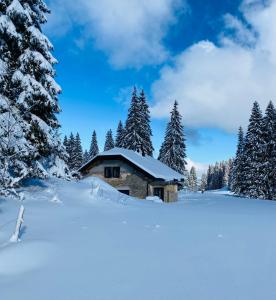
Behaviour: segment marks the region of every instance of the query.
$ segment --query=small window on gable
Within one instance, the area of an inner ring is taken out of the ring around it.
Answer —
[[[116,178],[120,178],[120,167],[113,167],[113,177]]]
[[[112,176],[112,167],[105,167],[104,172],[105,179],[106,178],[111,178]]]

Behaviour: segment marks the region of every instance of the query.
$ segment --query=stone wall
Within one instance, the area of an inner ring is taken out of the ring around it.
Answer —
[[[143,199],[147,197],[148,181],[149,183],[150,179],[146,177],[135,169],[126,163],[122,161],[118,160],[102,160],[97,162],[91,166],[88,172],[85,176],[96,176],[102,179],[106,182],[117,189],[129,190],[131,196]],[[120,178],[104,178],[104,171],[105,167],[120,167]]]
[[[119,160],[102,159],[94,162],[85,173],[84,176],[96,176],[100,178],[115,188],[119,190],[129,190],[129,195],[135,197],[143,199],[154,194],[154,187],[162,187],[164,190],[164,202],[172,202],[177,201],[178,189],[176,184],[169,184],[163,181],[154,180],[146,176],[130,165],[126,162]],[[120,167],[120,178],[105,178],[104,173],[105,167]]]

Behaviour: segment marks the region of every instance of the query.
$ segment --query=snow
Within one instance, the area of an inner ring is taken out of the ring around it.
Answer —
[[[98,179],[91,178],[76,182],[68,182],[60,180],[30,181],[25,189],[25,200],[21,202],[3,198],[0,204],[0,283],[1,299],[10,300],[24,299],[33,300],[47,300],[51,299],[82,300],[163,300],[167,299],[212,300],[216,299],[231,300],[274,300],[276,296],[276,258],[275,254],[276,242],[275,238],[276,222],[275,214],[276,202],[271,201],[244,199],[232,196],[222,191],[218,193],[180,193],[180,201],[176,203],[162,204],[151,201],[136,200],[120,193]],[[25,221],[21,235],[21,242],[14,244],[8,242],[14,230],[19,208],[22,203],[25,208]]]
[[[150,156],[143,156],[140,154],[131,150],[126,149],[122,148],[113,148],[113,149],[103,152],[99,154],[95,157],[92,160],[100,156],[106,156],[119,155],[123,157],[137,166],[141,168],[155,178],[163,179],[167,181],[175,180],[180,180],[184,178],[184,176],[170,168],[158,160]],[[91,160],[87,163],[85,165],[90,164]]]

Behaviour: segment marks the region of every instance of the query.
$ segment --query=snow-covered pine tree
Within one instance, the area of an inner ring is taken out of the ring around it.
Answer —
[[[150,124],[150,115],[149,108],[144,91],[145,90],[142,90],[139,97],[140,115],[140,120],[141,118],[140,125],[140,135],[143,141],[141,147],[140,152],[144,155],[152,156],[154,150],[151,139],[152,135],[152,132]]]
[[[124,128],[122,123],[121,120],[120,120],[118,124],[117,130],[116,132],[115,147],[123,148],[124,146]]]
[[[236,156],[233,163],[232,171],[231,175],[232,181],[231,189],[234,193],[238,195],[242,195],[244,192],[244,178],[245,174],[244,171],[245,164],[244,145],[244,135],[242,127],[239,128],[238,137],[238,143],[237,147]]]
[[[178,105],[177,101],[175,101],[173,109],[171,112],[171,118],[167,126],[164,141],[161,147],[158,159],[162,162],[183,175],[185,171],[186,162],[185,157],[186,159],[186,149],[184,132],[184,128],[182,124],[182,118],[178,110]]]
[[[195,167],[193,166],[192,166],[189,173],[188,178],[188,189],[193,192],[197,192],[198,190],[197,176]]]
[[[15,106],[11,105],[9,99],[0,94],[0,193],[7,196],[10,195],[19,196],[14,189],[14,188],[18,186],[21,181],[29,176],[29,169],[32,167],[29,161],[30,157],[35,158],[35,149],[33,149],[25,138],[25,131],[28,125],[21,117]]]
[[[104,147],[104,151],[106,151],[110,150],[114,148],[114,141],[113,136],[111,128],[107,133],[106,135],[106,139]]]
[[[68,138],[66,134],[63,141],[63,144],[66,150],[67,150],[68,144]]]
[[[86,150],[85,149],[83,156],[83,164],[87,163],[90,159],[90,156],[88,151]]]
[[[66,149],[68,154],[68,164],[69,168],[71,171],[74,170],[74,154],[75,142],[75,138],[72,132],[71,133],[68,140]]]
[[[73,170],[77,170],[82,166],[83,158],[83,153],[80,136],[79,133],[77,133],[74,141],[73,150],[72,160],[73,164]]]
[[[200,189],[201,191],[205,191],[207,188],[207,176],[206,174],[202,174],[200,182]]]
[[[41,24],[46,22],[45,14],[50,13],[43,0],[35,0],[31,1],[23,0],[2,0],[0,4],[0,46],[1,68],[5,67],[5,78],[1,80],[0,89],[1,98],[7,98],[12,112],[18,114],[17,119],[18,126],[22,127],[20,131],[23,133],[23,137],[29,149],[33,149],[28,158],[22,159],[22,163],[26,163],[24,172],[25,174],[24,178],[31,177],[46,177],[49,173],[58,176],[65,176],[70,173],[64,161],[66,154],[58,133],[59,124],[57,120],[56,115],[60,110],[57,97],[61,90],[54,80],[55,72],[53,67],[57,62],[53,57],[51,53],[53,47],[47,38],[41,31]],[[13,177],[17,177],[16,172]]]
[[[244,189],[243,193],[247,196],[257,198],[264,198],[265,196],[263,189],[264,183],[265,174],[263,174],[261,167],[265,159],[263,156],[264,139],[263,128],[263,120],[262,113],[259,106],[258,102],[254,102],[250,118],[247,132],[245,137],[244,146],[244,157],[245,159],[243,180],[244,184]]]
[[[89,153],[90,159],[92,158],[98,154],[99,154],[99,149],[97,139],[97,135],[95,130],[94,129],[92,136],[90,147]]]
[[[141,135],[141,111],[140,102],[138,97],[136,88],[134,87],[133,91],[132,96],[130,107],[128,111],[128,114],[126,122],[124,140],[124,148],[128,149],[144,154],[142,144],[143,146],[143,138]]]
[[[276,200],[276,111],[274,106],[272,102],[270,101],[266,109],[265,114],[263,120],[263,130],[264,142],[263,153],[264,161],[262,162],[260,170],[261,174],[264,174],[264,187],[265,199]]]

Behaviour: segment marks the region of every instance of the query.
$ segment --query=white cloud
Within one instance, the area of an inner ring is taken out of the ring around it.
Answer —
[[[208,164],[206,164],[195,162],[189,158],[186,160],[187,162],[186,168],[189,172],[191,168],[192,167],[194,166],[196,170],[197,175],[199,178],[203,175],[201,174],[207,173],[208,168]]]
[[[176,16],[184,7],[184,0],[92,0],[50,0],[50,7],[53,7],[53,16],[49,18],[49,22],[47,30],[55,34],[63,34],[72,28],[72,23],[77,23],[84,27],[82,37],[86,42],[92,39],[98,49],[103,50],[107,55],[111,64],[116,67],[120,68],[133,66],[138,67],[149,64],[158,64],[163,62],[168,57],[168,53],[162,41],[166,34],[170,25],[176,22]]]
[[[256,0],[244,2],[241,8],[246,24],[227,14],[225,18],[226,23],[225,32],[221,33],[219,46],[209,41],[201,41],[186,50],[175,58],[173,64],[162,68],[159,79],[152,86],[152,92],[155,104],[152,110],[154,117],[161,117],[167,116],[175,99],[179,101],[186,125],[194,127],[204,126],[217,127],[231,131],[236,130],[239,125],[246,125],[253,100],[259,101],[263,107],[271,100],[276,100],[276,86],[275,82],[276,74],[276,0],[272,0],[269,4],[265,5]],[[226,36],[230,28],[235,33],[232,37]]]

